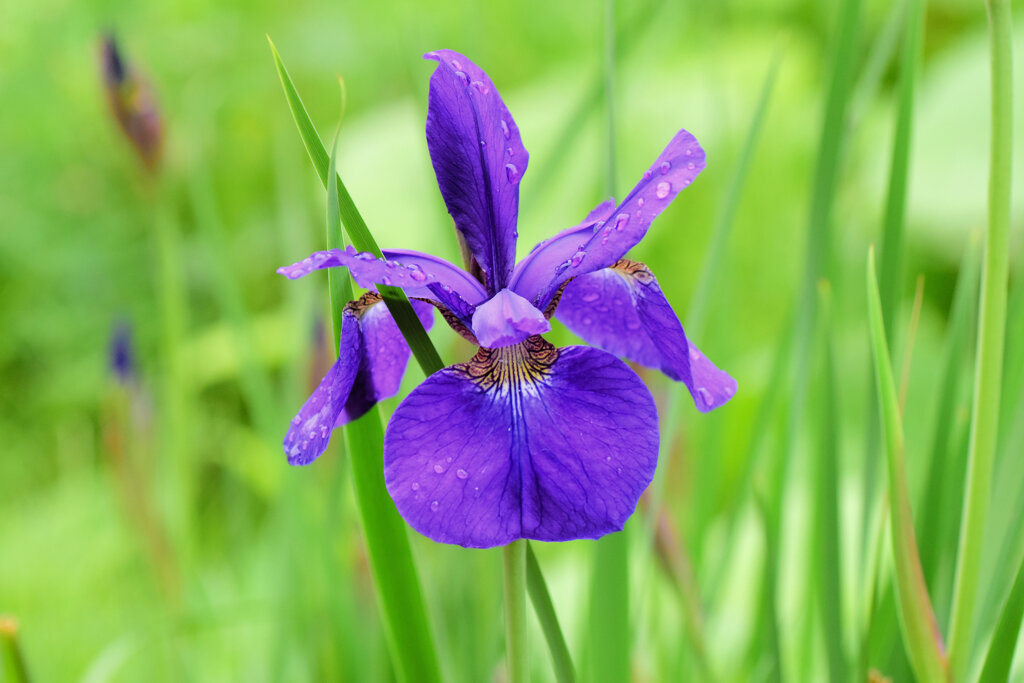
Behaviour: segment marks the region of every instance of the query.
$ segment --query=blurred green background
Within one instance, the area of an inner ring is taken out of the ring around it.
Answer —
[[[421,249],[458,261],[456,242],[433,176],[423,136],[430,49],[445,47],[465,53],[490,74],[519,125],[532,162],[521,186],[520,257],[539,240],[576,223],[606,195],[609,147],[604,102],[604,6],[551,0],[496,4],[465,2],[89,2],[12,0],[0,7],[0,612],[17,618],[26,659],[37,680],[388,680],[392,678],[340,448],[302,470],[287,467],[279,440],[326,363],[327,279],[288,282],[273,271],[323,246],[325,198],[289,116],[265,38],[272,36],[325,140],[339,120],[339,74],[348,92],[337,158],[341,175],[381,246]],[[816,405],[786,440],[789,386],[771,382],[797,299],[835,16],[832,2],[750,0],[746,2],[617,3],[615,101],[616,191],[624,195],[679,127],[693,132],[707,152],[708,170],[660,217],[633,256],[649,264],[685,323],[771,62],[780,66],[731,230],[695,341],[740,383],[736,400],[710,416],[670,397],[670,381],[644,371],[674,440],[664,446],[657,487],[687,549],[703,606],[710,657],[726,680],[760,680],[770,652],[759,619],[766,555],[757,502],[778,467],[785,467],[778,613],[782,669],[791,680],[821,680],[826,671],[822,632],[812,609]],[[913,139],[905,260],[893,363],[901,367],[916,277],[925,276],[906,410],[910,486],[915,504],[923,498],[954,285],[972,235],[984,227],[989,127],[984,6],[967,0],[930,1]],[[864,262],[868,243],[878,242],[889,167],[902,3],[865,2],[854,92],[841,146],[830,264],[836,375],[843,612],[849,659],[857,662],[877,500],[870,498],[870,408],[874,390],[865,331]],[[479,681],[501,676],[503,643],[499,555],[436,545],[411,533],[446,672],[453,681]],[[677,601],[651,556],[645,517],[631,521],[633,664],[638,681],[678,680],[694,670]],[[1024,342],[1018,307],[1011,310],[1003,431],[985,574],[996,587],[1012,578],[1024,542],[1017,515],[1024,474],[1021,385]],[[113,121],[103,90],[98,47],[105,31],[114,31],[126,58],[152,84],[166,129],[162,170],[147,175]],[[584,657],[591,541],[538,548],[573,654]],[[946,620],[959,501],[950,501],[932,592],[941,621]],[[131,327],[138,379],[122,385],[109,370],[108,347],[118,321]],[[908,675],[895,621],[864,655],[871,668]],[[963,453],[973,352],[962,356],[949,449]],[[179,291],[180,339],[168,341],[160,312],[167,281]],[[471,350],[441,323],[430,334],[448,363],[465,360]],[[537,681],[551,678],[542,638],[533,634]],[[1024,196],[1024,135],[1017,135],[1015,196]],[[1011,244],[1019,255],[1023,206],[1017,201]],[[982,621],[990,627],[1003,593],[989,597]],[[574,336],[559,325],[551,339],[571,344]],[[404,392],[423,378],[413,362]],[[761,410],[773,389],[776,409]]]

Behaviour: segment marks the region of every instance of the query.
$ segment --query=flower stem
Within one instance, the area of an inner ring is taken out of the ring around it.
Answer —
[[[26,662],[18,637],[18,624],[16,620],[10,617],[0,616],[0,642],[7,653],[8,663],[0,672],[5,671],[15,683],[28,683],[30,679]]]
[[[504,589],[506,626],[506,650],[509,678],[509,683],[528,683],[528,657],[526,623],[526,541],[521,539],[513,542],[503,548]]]
[[[1010,188],[1013,147],[1013,59],[1010,2],[1006,0],[987,0],[992,89],[992,132],[989,163],[988,190],[988,229],[985,242],[985,257],[981,285],[981,306],[978,329],[978,357],[975,369],[974,399],[963,522],[956,559],[956,579],[953,589],[953,605],[949,633],[949,653],[954,680],[964,680],[970,660],[978,593],[978,581],[992,476],[992,464],[998,427],[1000,385],[1007,318],[1008,242],[1010,230]]]
[[[1011,190],[1012,121],[1012,33],[1009,0],[986,0],[989,22],[992,89],[988,228],[985,247],[974,393],[966,488],[958,553],[950,634],[950,656],[954,680],[963,680],[968,666],[974,634],[973,630],[982,548],[997,437],[1007,300],[1008,248]]]

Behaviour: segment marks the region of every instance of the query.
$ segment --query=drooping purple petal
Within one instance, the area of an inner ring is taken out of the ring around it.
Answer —
[[[517,127],[492,82],[483,71],[464,56],[449,50],[438,50],[424,56],[439,63],[430,80],[426,134],[429,151],[442,196],[457,228],[485,275],[488,292],[495,293],[506,286],[514,265],[518,208],[518,184],[527,167],[528,157]]]
[[[379,401],[397,394],[411,354],[409,347],[385,305],[377,295],[374,302],[363,306],[363,310],[357,313],[363,350],[358,372],[343,410],[335,423],[339,426],[362,416]],[[425,329],[429,330],[433,323],[433,305],[412,299],[411,304]],[[364,295],[364,301],[372,295]]]
[[[699,410],[707,412],[727,402],[736,392],[736,380],[717,368],[686,336],[682,326],[660,288],[655,277],[644,264],[623,259],[615,266],[577,277],[569,283],[562,294],[556,314],[571,330],[589,343],[638,363],[661,370],[670,377],[686,384]]]
[[[561,285],[568,279],[608,267],[614,264],[642,239],[651,223],[674,199],[679,192],[690,184],[705,167],[705,154],[693,135],[684,130],[680,130],[635,187],[605,220],[594,225],[592,235],[571,254],[565,255],[564,245],[551,244],[537,251],[559,250],[551,256],[537,255],[537,260],[546,264],[556,261],[552,276],[537,301],[538,308],[544,308]],[[517,287],[517,291],[529,299],[529,294]],[[556,257],[563,258],[557,263]]]
[[[615,210],[615,200],[611,198],[596,206],[579,225],[565,230],[535,246],[528,255],[517,264],[510,282],[510,288],[542,310],[548,302],[541,300],[549,291],[552,278],[558,266],[567,261],[571,262],[572,257],[587,243],[593,234],[593,227],[597,222],[606,221]]]
[[[450,367],[432,375],[406,398],[393,415],[384,439],[385,483],[401,515],[419,532],[436,541],[471,547],[492,547],[523,538],[551,541],[593,538],[621,529],[653,475],[658,451],[657,413],[648,389],[628,367],[608,353],[588,347],[555,348],[537,336],[522,344],[493,350],[483,349],[469,363]]]
[[[277,272],[291,279],[300,278],[316,270],[342,266],[347,267],[355,280],[362,288],[371,289],[377,284],[400,287],[410,296],[435,298],[435,289],[447,293],[456,293],[467,302],[479,302],[487,298],[483,288],[455,266],[437,257],[410,251],[389,251],[385,254],[402,255],[402,262],[390,258],[378,259],[368,252],[357,252],[350,246],[343,250],[335,249],[315,252],[301,261],[279,268]]]
[[[338,360],[334,364],[292,421],[284,440],[284,449],[290,465],[308,465],[322,454],[327,447],[332,430],[348,399],[362,360],[363,352],[363,343],[356,314],[346,305],[343,319]]]
[[[503,289],[489,301],[477,307],[472,319],[472,329],[481,346],[492,348],[507,346],[519,343],[534,335],[546,333],[552,328],[542,312],[535,308],[530,302],[508,289]]]

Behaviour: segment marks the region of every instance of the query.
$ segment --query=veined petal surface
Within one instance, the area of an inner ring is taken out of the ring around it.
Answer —
[[[411,354],[410,349],[379,294],[371,292],[363,296],[356,304],[362,347],[359,369],[342,412],[336,422],[336,427],[362,416],[379,401],[397,394]],[[430,330],[433,323],[433,305],[413,299],[411,305],[426,330]]]
[[[727,402],[736,392],[737,384],[733,378],[719,369],[686,337],[681,323],[662,292],[655,277],[644,264],[623,259],[612,267],[576,277],[565,287],[556,314],[571,330],[589,343],[638,363],[661,370],[670,377],[686,384],[698,409],[707,412]]]
[[[657,413],[651,395],[636,374],[614,356],[598,349],[578,346],[556,349],[538,336],[522,344],[498,349],[482,349],[472,361],[436,372],[407,397],[393,415],[385,435],[384,456],[386,485],[400,513],[416,530],[433,540],[475,548],[503,545],[520,538],[554,541],[599,537],[622,528],[654,474],[658,447]]]
[[[691,184],[705,166],[705,153],[692,134],[682,129],[677,133],[630,193],[608,216],[606,220],[595,223],[590,237],[569,256],[560,251],[556,255],[563,259],[555,265],[551,278],[539,297],[536,305],[543,309],[564,282],[571,278],[612,266],[643,238],[652,222],[675,198],[680,191]],[[564,249],[564,242],[553,241],[537,251]],[[539,253],[534,259],[545,264],[557,260]],[[528,300],[531,296],[526,290],[516,288]]]
[[[427,53],[424,57],[439,62],[430,80],[426,134],[429,151],[441,193],[457,228],[475,259],[484,272],[488,292],[494,294],[506,286],[514,265],[515,255],[519,183],[528,165],[528,154],[522,143],[518,128],[493,84],[484,71],[462,55],[448,49]]]

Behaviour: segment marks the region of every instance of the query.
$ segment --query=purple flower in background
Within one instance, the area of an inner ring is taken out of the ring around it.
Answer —
[[[658,422],[653,398],[638,376],[617,355],[658,369],[687,386],[699,410],[707,411],[726,403],[736,391],[736,382],[707,359],[689,340],[648,267],[623,256],[642,239],[652,221],[704,169],[704,152],[690,133],[679,131],[632,191],[618,204],[609,198],[577,225],[539,244],[520,263],[515,263],[518,187],[529,162],[518,129],[487,74],[463,56],[444,49],[425,55],[438,63],[430,82],[426,137],[438,183],[468,263],[468,272],[436,257],[414,251],[386,250],[384,260],[351,249],[322,251],[278,271],[292,279],[322,268],[346,266],[361,286],[394,285],[405,290],[425,323],[431,319],[425,301],[439,309],[450,326],[481,349],[469,362],[451,366],[431,375],[400,404],[388,425],[383,447],[386,485],[400,513],[419,532],[437,541],[472,547],[490,547],[525,538],[549,541],[595,538],[622,528],[654,474],[658,448]],[[376,292],[346,306],[339,360],[303,407],[285,438],[285,450],[292,464],[307,464],[324,451],[331,430],[396,391],[410,353]],[[555,347],[542,338],[555,314],[579,336],[598,347]]]

